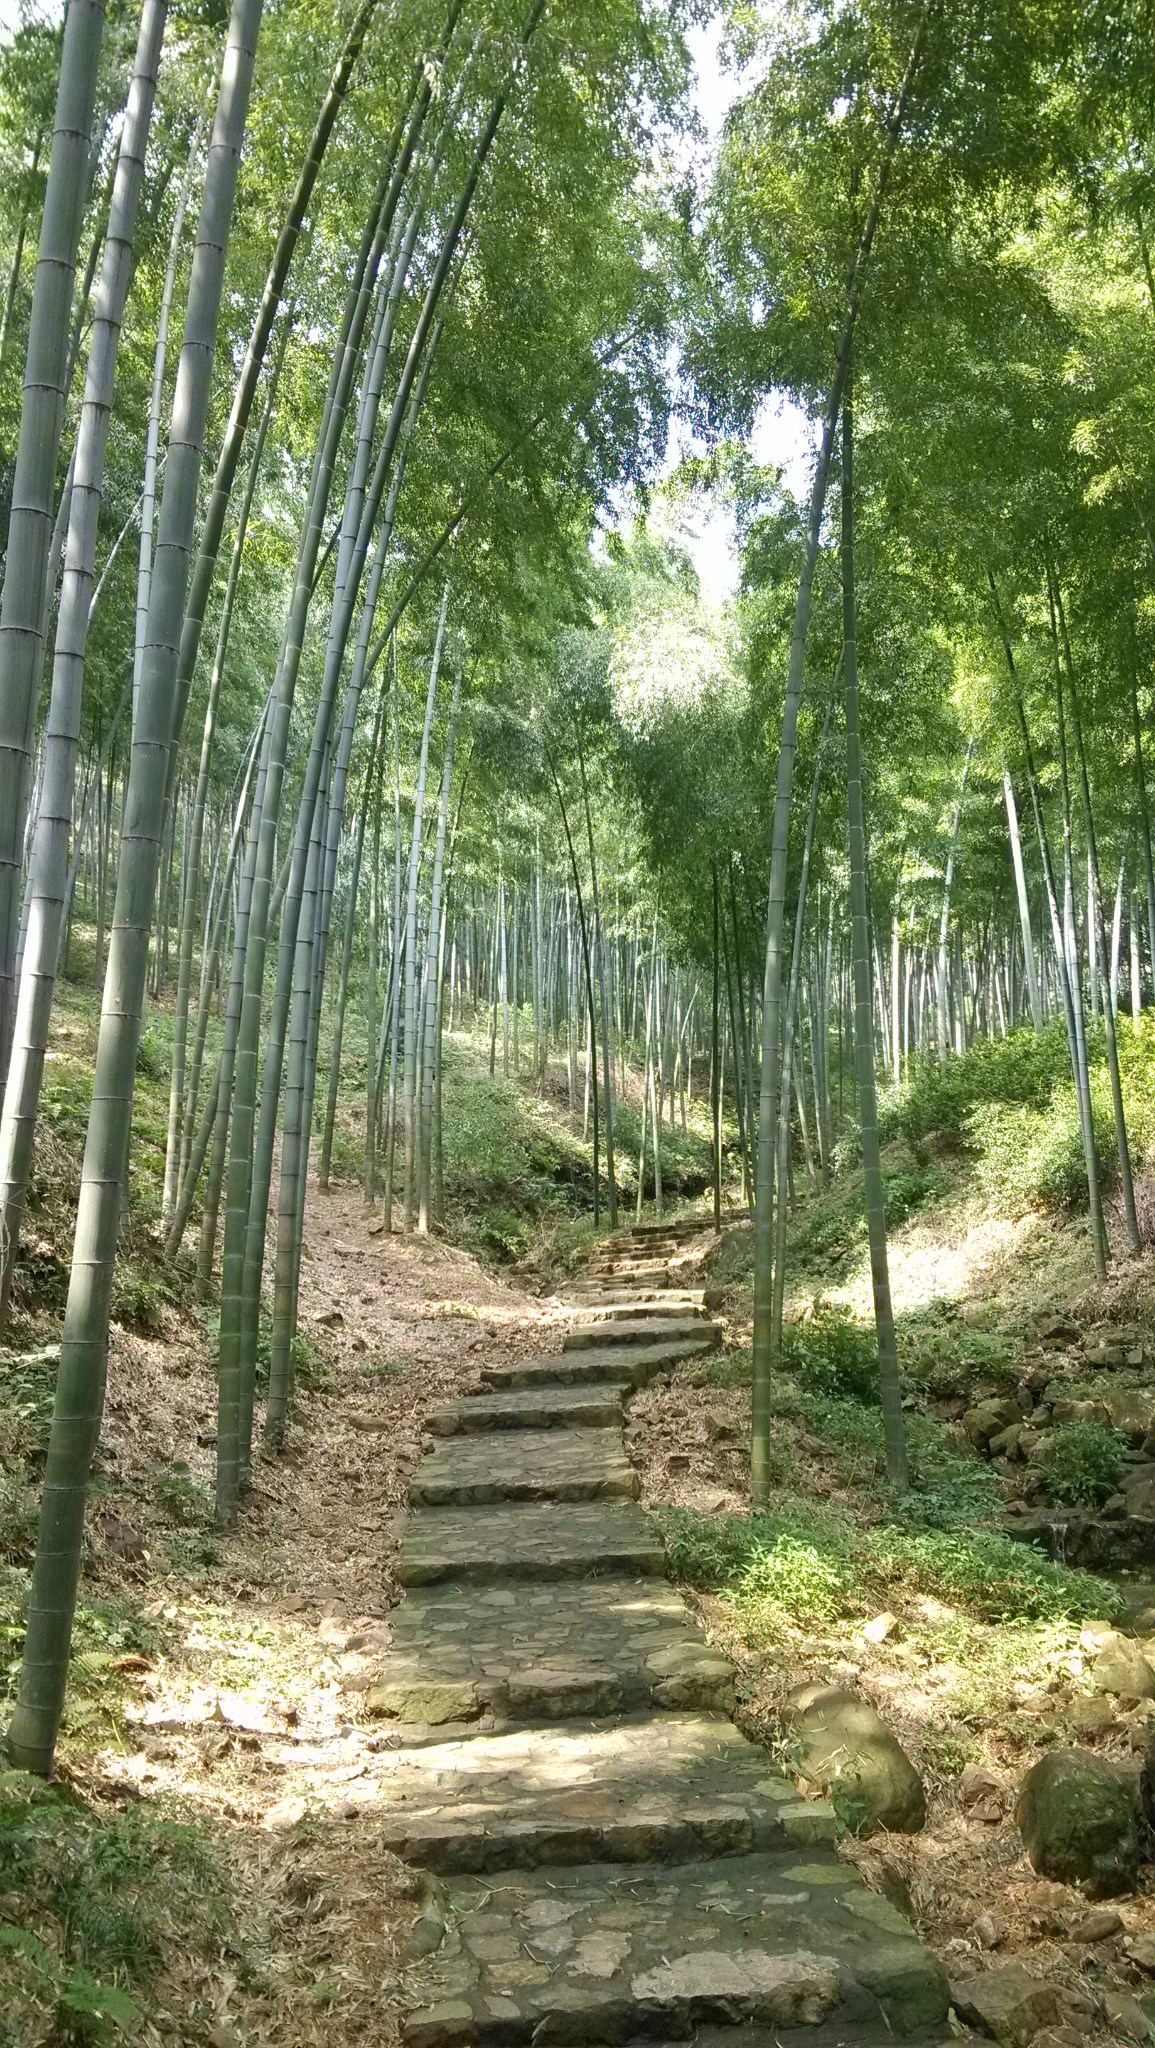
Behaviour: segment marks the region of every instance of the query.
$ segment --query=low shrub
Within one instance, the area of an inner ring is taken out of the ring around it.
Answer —
[[[1119,1489],[1124,1466],[1122,1441],[1115,1431],[1105,1425],[1091,1421],[1074,1421],[1057,1426],[1043,1465],[1048,1492],[1055,1505],[1096,1509]]]
[[[930,1054],[915,1060],[901,1085],[888,1093],[880,1107],[880,1131],[884,1144],[899,1136],[916,1148],[932,1138],[963,1148],[969,1144],[968,1117],[979,1103],[1019,1104],[1042,1110],[1060,1084],[1069,1080],[1070,1070],[1066,1031],[1062,1019],[1052,1019],[1040,1034],[1026,1028],[1002,1038],[979,1039],[962,1055],[949,1055],[945,1062]]]
[[[1037,1208],[1074,1212],[1087,1206],[1088,1192],[1079,1110],[1073,1085],[1068,1079],[1041,1111],[1024,1105],[989,1103],[976,1106],[967,1117],[968,1142],[977,1156],[977,1182],[990,1202],[1002,1214],[1015,1215]],[[1096,1146],[1104,1181],[1110,1179],[1115,1145],[1109,1108],[1100,1084],[1093,1090],[1092,1107]]]
[[[784,1361],[806,1391],[836,1399],[850,1399],[866,1404],[878,1403],[878,1366],[877,1345],[872,1333],[854,1321],[848,1309],[840,1304],[819,1303],[811,1317],[784,1328],[782,1349]]]

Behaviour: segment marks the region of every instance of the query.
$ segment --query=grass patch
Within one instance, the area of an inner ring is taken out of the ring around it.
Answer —
[[[207,1831],[141,1803],[112,1814],[97,1813],[23,1773],[0,1770],[0,1888],[18,1901],[20,1918],[0,1923],[0,1976],[4,1983],[4,2040],[103,2047],[135,2034],[150,2007],[166,1953],[177,1942],[186,1953],[191,1944],[207,1954],[227,1938],[229,1881],[223,1860]]]
[[[1097,1577],[1057,1564],[994,1530],[978,1528],[919,1529],[888,1522],[865,1529],[836,1509],[796,1499],[772,1514],[725,1517],[669,1509],[659,1516],[674,1575],[693,1586],[725,1595],[750,1640],[764,1639],[776,1626],[797,1630],[889,1606],[899,1607],[927,1597],[955,1610],[960,1617],[984,1623],[1077,1621],[1121,1609],[1121,1599]]]

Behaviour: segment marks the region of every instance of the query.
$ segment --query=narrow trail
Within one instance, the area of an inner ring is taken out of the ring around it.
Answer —
[[[941,1969],[898,1912],[834,1854],[832,1808],[805,1799],[732,1724],[733,1674],[664,1577],[663,1543],[637,1502],[638,1480],[624,1448],[624,1411],[631,1394],[667,1366],[715,1347],[720,1337],[693,1271],[709,1241],[699,1229],[634,1231],[602,1249],[567,1298],[558,1353],[486,1366],[481,1391],[435,1409],[428,1419],[437,1444],[413,1476],[400,1571],[406,1589],[373,1705],[390,1718],[387,1754],[378,1753],[386,1845],[424,1874],[424,1901],[396,1987],[406,2048],[520,2048],[520,2044],[640,2042],[869,2044],[944,2039],[948,1990]]]

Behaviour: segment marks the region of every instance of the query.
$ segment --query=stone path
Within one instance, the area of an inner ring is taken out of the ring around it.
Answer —
[[[428,1419],[436,1444],[414,1478],[400,1571],[408,1590],[371,1706],[388,1720],[381,1750],[385,1841],[425,1874],[424,1903],[396,1991],[407,2048],[534,2048],[534,2044],[675,2043],[871,2048],[899,2037],[946,2040],[947,1983],[907,1922],[833,1853],[834,1813],[822,1802],[807,1801],[732,1724],[733,1674],[664,1577],[662,1542],[642,1511],[621,1435],[625,1400],[657,1373],[718,1343],[694,1269],[711,1238],[697,1227],[633,1233],[602,1248],[569,1298],[569,1323],[556,1356],[489,1369],[482,1392],[443,1406]]]

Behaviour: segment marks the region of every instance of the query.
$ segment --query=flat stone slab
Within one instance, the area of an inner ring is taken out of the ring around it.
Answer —
[[[640,1316],[600,1321],[587,1327],[581,1326],[571,1329],[564,1338],[563,1349],[569,1352],[626,1344],[633,1346],[650,1337],[645,1318]],[[651,1341],[663,1346],[685,1342],[695,1350],[716,1348],[721,1340],[721,1327],[706,1318],[683,1315],[655,1318],[656,1327]]]
[[[618,2044],[657,2039],[686,2040],[708,2025],[824,2029],[823,2040],[877,2045],[895,2034],[944,2034],[949,1992],[940,1964],[920,1944],[901,1915],[827,1850],[725,1857],[682,1866],[593,1864],[454,1878],[443,1889],[444,1936],[439,1949],[409,1971],[401,1986],[406,2048],[447,2048],[472,2042],[483,2048],[529,2048],[530,2043]]]
[[[545,1864],[667,1862],[793,1847],[810,1849],[833,1841],[835,1814],[824,1802],[806,1802],[724,1716],[652,1715],[593,1727],[580,1722],[448,1742],[383,1756],[384,1844],[401,1858],[442,1874],[504,1870]]]
[[[444,1404],[430,1412],[426,1420],[428,1430],[437,1435],[521,1429],[622,1427],[624,1396],[630,1388],[619,1367],[617,1377],[603,1381],[578,1372],[566,1383],[557,1383],[547,1375],[537,1375],[527,1383],[506,1381],[497,1389]]]
[[[545,1505],[521,1503],[485,1509],[470,1508],[418,1509],[410,1517],[401,1548],[399,1576],[404,1585],[421,1585],[448,1579],[476,1583],[594,1575],[600,1572],[661,1574],[664,1566],[663,1543],[642,1511],[631,1501]]]
[[[473,1589],[466,1598],[454,1584],[412,1589],[393,1617],[393,1642],[369,1701],[373,1710],[406,1724],[440,1725],[478,1720],[538,1722],[583,1715],[611,1715],[656,1707],[730,1710],[734,1696],[733,1667],[702,1636],[682,1597],[664,1579],[609,1576],[594,1579],[521,1584],[515,1589]]]
[[[707,1330],[687,1339],[647,1341],[631,1328],[626,1339],[593,1345],[583,1350],[564,1349],[561,1354],[532,1360],[515,1360],[482,1368],[482,1378],[486,1387],[513,1386],[539,1386],[544,1383],[577,1385],[585,1382],[624,1381],[630,1390],[639,1388],[658,1372],[713,1349],[716,1338]]]
[[[562,1301],[563,1308],[572,1316],[590,1324],[621,1319],[652,1321],[664,1328],[670,1319],[689,1317],[704,1320],[707,1314],[704,1289],[671,1291],[667,1294],[647,1290],[632,1299],[627,1295],[618,1295],[612,1290],[582,1296],[568,1290]]]
[[[410,1484],[410,1502],[415,1506],[484,1504],[508,1500],[561,1502],[636,1498],[641,1484],[624,1450],[620,1427],[573,1430],[514,1430],[500,1434],[461,1434],[445,1437],[419,1467]]]

